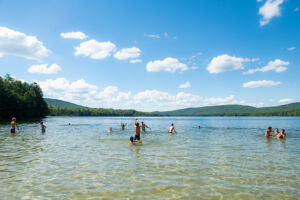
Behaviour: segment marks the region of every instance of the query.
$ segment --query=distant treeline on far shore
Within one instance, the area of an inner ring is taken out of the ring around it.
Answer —
[[[48,116],[300,116],[300,103],[294,103],[278,106],[258,108],[250,106],[240,105],[233,105],[211,106],[193,108],[189,108],[171,111],[159,112],[142,112],[131,109],[127,110],[100,108],[89,108],[68,102],[55,99],[43,98],[43,92],[37,83],[33,83],[31,84],[17,80],[8,75],[4,78],[0,77],[0,121],[6,121],[11,119],[11,117],[16,117],[19,119],[23,119],[27,120],[32,119],[39,119]]]

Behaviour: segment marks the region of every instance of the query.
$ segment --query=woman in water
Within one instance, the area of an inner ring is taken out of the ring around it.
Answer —
[[[275,128],[275,130],[272,136],[277,136],[275,135],[279,134],[279,132],[278,128]]]

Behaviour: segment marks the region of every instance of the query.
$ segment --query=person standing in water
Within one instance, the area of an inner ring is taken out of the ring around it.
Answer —
[[[271,136],[272,128],[273,127],[269,126],[265,133],[265,137],[270,137]]]
[[[272,136],[277,136],[275,135],[279,134],[278,128],[275,128],[275,130]]]
[[[176,134],[176,131],[174,127],[174,124],[172,122],[171,125],[168,131],[171,135],[172,134],[175,132]]]
[[[125,128],[127,124],[128,123],[122,123],[121,121],[121,129],[124,130],[125,130]]]
[[[139,123],[138,120],[137,122],[138,118],[135,118],[135,123],[134,127],[135,129],[135,133],[134,140],[140,140],[140,128],[141,128]]]
[[[282,139],[286,138],[285,129],[282,129],[281,131],[277,136],[278,139]]]
[[[46,132],[46,128],[48,128],[44,125],[43,121],[40,122],[41,128],[41,132],[44,134]]]
[[[143,121],[141,123],[141,127],[143,132],[146,132],[146,128],[148,128],[151,130],[150,126],[149,128]]]
[[[11,123],[10,122],[11,126],[10,133],[13,134],[17,133],[16,132],[16,128],[18,128],[18,126],[16,122],[16,118],[14,117],[13,116]]]

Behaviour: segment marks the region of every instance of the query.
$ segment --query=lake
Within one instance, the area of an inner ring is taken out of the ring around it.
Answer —
[[[10,124],[0,124],[0,199],[152,199],[273,199],[300,199],[300,117],[141,117],[139,121],[143,121],[152,128],[146,133],[141,133],[142,145],[129,145],[129,138],[133,133],[134,117],[50,117],[43,120],[47,128],[46,134],[42,135],[38,123],[19,123],[20,129],[14,137],[9,134]],[[284,141],[274,138],[266,139],[263,134],[268,125],[278,129],[286,128],[287,137]],[[177,133],[170,136],[167,132],[170,122],[174,122]],[[125,131],[121,131],[120,122],[128,123]],[[113,133],[108,133],[109,127],[113,127]],[[202,128],[198,129],[199,124]]]

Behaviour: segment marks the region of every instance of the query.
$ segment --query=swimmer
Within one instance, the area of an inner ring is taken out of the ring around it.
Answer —
[[[199,129],[202,127],[198,126],[198,130]]]
[[[125,128],[127,124],[128,123],[122,123],[121,121],[121,129],[124,130],[125,130]]]
[[[151,130],[150,126],[149,128],[143,121],[141,123],[141,127],[143,132],[146,132],[146,128],[148,128]]]
[[[278,139],[285,139],[286,138],[285,129],[282,129],[281,131],[277,136]]]
[[[275,130],[272,136],[277,136],[275,135],[279,134],[279,132],[278,128],[275,128]]]
[[[46,132],[46,128],[47,128],[43,123],[43,121],[40,122],[41,128],[41,132],[44,134]]]
[[[172,122],[171,125],[168,131],[170,134],[173,134],[174,131],[176,134],[176,131],[174,127],[174,124]]]
[[[10,122],[11,126],[10,133],[13,134],[17,133],[16,132],[16,128],[20,129],[19,128],[17,125],[15,116],[14,118],[13,116],[11,123]]]
[[[265,137],[270,137],[271,136],[272,128],[273,127],[269,126],[265,133]]]
[[[110,133],[112,133],[112,127],[110,127],[108,131]]]
[[[132,137],[131,135],[129,144],[142,144],[142,140],[134,140],[133,135]]]
[[[135,130],[135,133],[134,140],[140,140],[140,127],[139,122],[136,121],[138,120],[136,117],[135,122],[135,127],[134,125]]]

